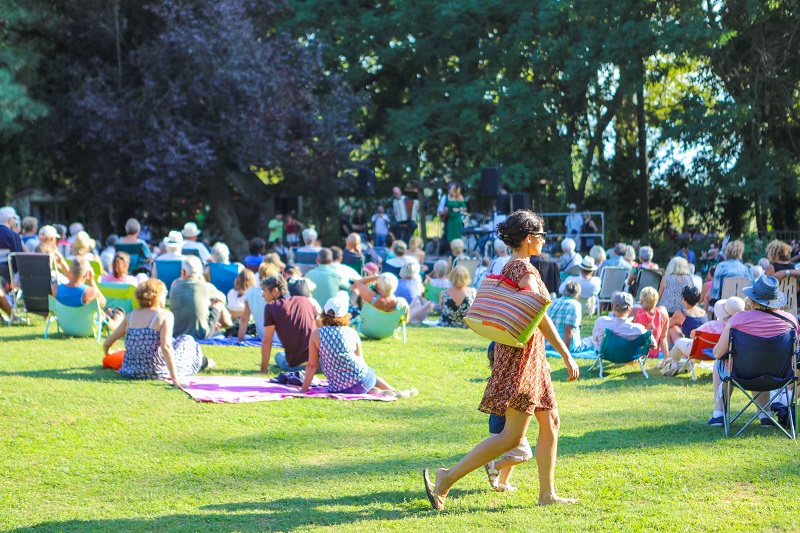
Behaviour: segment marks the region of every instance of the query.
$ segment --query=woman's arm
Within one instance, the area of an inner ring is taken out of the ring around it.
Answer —
[[[680,327],[683,323],[685,319],[685,314],[681,311],[676,311],[672,316],[669,321],[668,328],[675,327]]]
[[[539,329],[548,341],[562,357],[568,372],[568,376],[567,381],[573,381],[579,378],[579,368],[560,336],[549,316],[546,313],[539,325]]]
[[[668,342],[668,328],[664,327],[662,330],[660,339],[657,339],[658,345],[665,357],[669,353]],[[661,315],[663,323],[668,323],[669,317],[667,310],[662,306],[656,307],[656,311]]]
[[[371,277],[362,278],[354,282],[352,286],[353,290],[355,290],[362,299],[363,301],[368,303],[372,301],[378,293],[369,288],[368,284],[375,282],[378,278],[378,276],[369,276]]]
[[[106,339],[103,344],[104,355],[108,355],[109,352],[114,343],[122,337],[127,331],[128,320],[123,320],[118,326]]]
[[[240,317],[239,327],[237,335],[238,341],[240,342],[244,341],[250,317],[249,303],[245,299],[244,309]]]
[[[162,311],[158,314],[161,320],[161,325],[159,329],[159,336],[161,344],[162,354],[169,373],[175,387],[180,388],[182,387],[177,375],[177,371],[174,359],[174,352],[172,342],[173,327],[174,321],[174,317],[170,311]]]
[[[305,371],[304,382],[300,391],[302,393],[307,393],[310,387],[311,382],[318,368],[319,356],[319,346],[320,340],[319,331],[316,330],[311,333],[309,340],[309,357]]]
[[[774,276],[775,274],[775,269],[772,263],[771,263],[765,268],[764,273],[765,275]]]
[[[720,337],[720,339],[715,346],[713,350],[713,355],[716,359],[720,359],[725,356],[730,349],[729,342],[730,336],[730,332],[731,326],[727,323]]]

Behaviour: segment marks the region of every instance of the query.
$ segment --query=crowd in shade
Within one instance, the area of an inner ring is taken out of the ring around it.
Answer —
[[[12,206],[0,208],[0,316],[5,324],[25,321],[17,311],[25,301],[15,277],[15,254],[32,253],[45,257],[51,272],[49,283],[53,299],[69,307],[96,305],[111,330],[103,349],[110,353],[117,341],[125,342],[126,356],[119,372],[130,378],[171,379],[175,382],[215,365],[203,355],[200,341],[225,336],[243,343],[252,338],[261,342],[260,371],[267,373],[271,363],[281,371],[320,370],[337,389],[409,396],[413,388],[401,392],[388,385],[367,365],[361,339],[378,328],[378,338],[391,336],[404,325],[467,328],[464,320],[483,280],[505,277],[514,252],[498,232],[478,243],[463,234],[465,203],[458,184],[453,184],[439,203],[442,233],[424,242],[418,235],[419,202],[396,187],[389,201],[379,204],[373,213],[344,206],[339,219],[341,234],[337,242],[321,242],[315,227],[304,225],[294,213],[276,214],[264,235],[250,239],[247,256],[235,259],[225,242],[206,238],[195,220],[153,239],[148,228],[132,217],[124,224],[124,236],[109,235],[102,244],[93,239],[81,223],[39,225],[36,217],[20,217]],[[651,331],[649,354],[664,375],[671,376],[685,370],[694,338],[700,334],[723,335],[727,327],[755,330],[733,315],[761,307],[758,298],[723,293],[727,278],[744,280],[741,285],[762,291],[788,278],[800,278],[800,246],[775,240],[766,247],[766,256],[753,265],[743,263],[744,243],[729,239],[719,248],[716,232],[708,250],[696,255],[684,245],[674,257],[654,257],[654,247],[636,242],[600,246],[596,226],[588,213],[579,214],[573,204],[563,226],[568,237],[555,241],[543,232],[542,247],[528,259],[553,302],[546,312],[570,354],[596,353],[608,332],[630,339]],[[109,304],[106,288],[122,285],[134,287],[135,311]],[[789,323],[766,314],[749,314],[759,334],[774,333]],[[592,331],[582,331],[584,319],[597,316]],[[715,407],[710,423],[717,424],[720,410]],[[686,236],[687,242],[697,242],[695,233]],[[333,375],[340,368],[348,377]],[[722,370],[714,366],[715,380]]]

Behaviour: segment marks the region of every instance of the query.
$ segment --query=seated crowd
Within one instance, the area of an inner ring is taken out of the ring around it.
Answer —
[[[270,360],[283,371],[307,370],[304,391],[319,368],[338,392],[370,391],[403,397],[416,393],[393,389],[365,363],[360,336],[350,325],[364,325],[366,309],[397,317],[391,331],[406,323],[465,328],[464,318],[476,296],[476,290],[487,276],[501,276],[510,256],[502,240],[487,238],[484,256],[471,254],[462,238],[429,246],[411,232],[408,242],[394,237],[390,218],[382,209],[370,219],[357,211],[350,226],[342,219],[344,249],[322,244],[316,231],[288,215],[271,220],[267,238],[253,238],[241,263],[232,262],[230,248],[223,242],[203,242],[197,223],[187,222],[181,231],[173,230],[154,249],[141,237],[142,226],[135,218],[125,222],[125,237],[110,236],[102,253],[80,223],[70,225],[68,240],[65,227],[39,226],[31,216],[20,221],[12,207],[0,208],[0,248],[15,252],[37,252],[49,256],[53,297],[64,305],[78,307],[95,302],[113,331],[103,346],[108,353],[115,341],[125,337],[126,357],[119,372],[131,378],[171,378],[176,385],[183,377],[212,366],[196,342],[222,334],[244,341],[253,336],[261,341],[261,372],[268,372]],[[766,256],[756,265],[744,264],[744,243],[735,239],[720,250],[715,243],[698,257],[685,245],[659,269],[652,247],[617,243],[607,250],[590,240],[565,238],[548,249],[562,252],[553,259],[545,253],[532,259],[553,299],[547,313],[572,353],[599,351],[607,331],[631,340],[652,331],[648,356],[657,359],[663,375],[671,376],[685,369],[694,340],[701,335],[715,335],[714,358],[721,359],[727,352],[728,330],[736,329],[765,337],[798,325],[796,318],[783,311],[768,314],[785,303],[775,292],[779,281],[800,276],[794,264],[800,248],[775,240],[766,247]],[[138,309],[126,316],[120,308],[105,307],[104,284],[134,286]],[[5,321],[15,320],[13,301],[5,297],[11,287],[8,255],[0,257],[0,276],[3,280],[0,315]],[[718,425],[720,416],[719,383],[727,368],[721,363],[713,365],[715,405],[709,425]],[[743,298],[722,292],[728,278],[742,278]],[[224,264],[231,275],[223,287],[213,273]],[[179,266],[172,279],[158,269],[169,261]],[[590,334],[580,334],[585,318],[598,315]],[[619,284],[612,293],[603,286],[612,271]],[[700,263],[706,280],[694,273]],[[611,306],[607,316],[601,316],[604,304]],[[433,313],[441,314],[437,321],[426,320]],[[272,358],[272,346],[282,346]],[[660,281],[644,281],[647,274]]]

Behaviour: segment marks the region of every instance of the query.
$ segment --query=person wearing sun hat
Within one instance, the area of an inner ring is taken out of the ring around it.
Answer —
[[[599,294],[601,286],[601,282],[600,278],[594,275],[597,269],[594,259],[589,256],[585,256],[579,264],[580,274],[567,277],[563,283],[559,286],[559,294],[565,294],[566,283],[570,281],[576,281],[581,285],[580,301],[584,308],[584,312],[589,312],[592,308],[592,299]]]
[[[780,309],[787,304],[787,296],[778,289],[778,280],[772,276],[763,275],[750,286],[742,290],[745,297],[745,310],[737,313],[729,319],[713,352],[714,357],[719,360],[715,363],[713,377],[715,400],[714,411],[707,425],[716,426],[723,426],[722,399],[720,391],[721,380],[729,375],[729,367],[723,359],[730,349],[729,339],[731,329],[762,338],[768,338],[780,335],[791,329],[799,330],[796,317]],[[759,413],[762,427],[770,427],[774,425],[774,421],[763,413]],[[769,400],[769,396],[762,394],[756,400],[763,408]],[[773,411],[786,410],[785,405],[773,404]]]
[[[205,245],[197,240],[198,236],[202,233],[195,222],[187,222],[181,232],[184,239],[183,250],[197,250],[200,258],[203,264],[207,264],[211,257],[211,253]]]
[[[360,338],[357,332],[349,326],[350,319],[348,298],[342,293],[327,300],[320,318],[320,327],[311,334],[309,341],[309,355],[306,367],[304,383],[301,389],[302,394],[308,392],[313,377],[319,367],[328,381],[328,389],[330,393],[359,394],[371,393],[398,398],[405,398],[417,396],[417,389],[398,391],[384,380],[376,376],[374,369],[368,366],[364,358]]]

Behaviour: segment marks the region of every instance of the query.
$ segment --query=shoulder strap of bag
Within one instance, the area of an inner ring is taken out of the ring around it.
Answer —
[[[764,309],[757,309],[760,311],[776,317],[788,323],[794,329],[798,328],[797,327],[794,322],[793,322],[789,319],[773,311]]]

